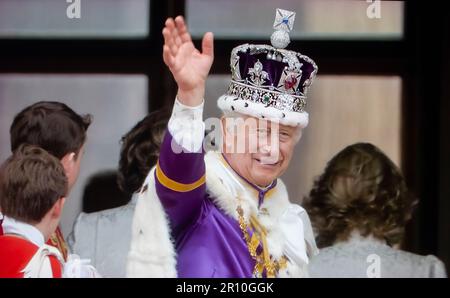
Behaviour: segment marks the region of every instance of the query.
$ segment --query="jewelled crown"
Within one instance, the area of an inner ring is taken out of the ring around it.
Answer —
[[[277,119],[282,124],[306,127],[308,123],[308,113],[305,112],[307,91],[317,72],[318,68],[314,61],[308,57],[299,53],[284,49],[290,43],[289,33],[292,29],[296,13],[277,8],[273,27],[275,31],[271,37],[272,46],[268,45],[261,45],[243,44],[233,49],[231,55],[230,62],[232,77],[227,93],[218,99],[218,107],[225,111],[233,111],[254,116],[260,118]]]

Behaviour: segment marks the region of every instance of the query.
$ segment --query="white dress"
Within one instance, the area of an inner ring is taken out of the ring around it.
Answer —
[[[362,237],[357,234],[353,234],[348,241],[336,243],[332,246],[321,249],[319,254],[314,257],[310,260],[309,267],[310,277],[321,278],[365,278],[370,277],[393,278],[417,278],[446,277],[445,265],[437,258],[431,255],[423,256],[392,248],[380,240],[370,237]]]
[[[131,227],[137,200],[137,196],[135,193],[129,203],[123,206],[115,208],[92,213],[81,213],[75,222],[73,230],[68,239],[68,244],[72,253],[79,255],[82,259],[90,259],[92,264],[103,277],[119,278],[126,277],[126,265],[131,239]]]

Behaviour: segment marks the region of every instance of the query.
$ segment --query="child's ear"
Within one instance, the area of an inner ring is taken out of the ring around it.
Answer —
[[[64,205],[67,198],[63,197],[57,200],[52,208],[52,217],[56,218],[60,218],[62,214]]]

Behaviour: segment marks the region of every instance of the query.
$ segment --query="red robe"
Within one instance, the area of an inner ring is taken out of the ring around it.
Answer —
[[[59,227],[57,227],[57,228],[53,234],[51,235],[46,244],[54,247],[58,249],[63,257],[65,261],[67,261],[68,251],[67,245],[64,239],[64,237]],[[0,218],[0,236],[3,235],[2,221]]]
[[[0,278],[24,278],[24,273],[22,272],[39,249],[39,247],[27,240],[19,237],[7,235],[2,235],[0,238]],[[62,268],[60,263],[56,257],[51,255],[49,258],[53,276],[55,278],[62,278]]]

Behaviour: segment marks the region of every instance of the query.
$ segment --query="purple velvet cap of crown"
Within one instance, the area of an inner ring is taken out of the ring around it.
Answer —
[[[233,111],[259,118],[276,119],[282,124],[305,127],[308,123],[308,114],[305,110],[306,104],[306,93],[316,74],[318,69],[314,61],[308,57],[296,52],[284,49],[278,49],[268,45],[243,44],[234,48],[231,53],[230,62],[232,77],[230,84],[226,93],[218,99],[218,106],[223,111]]]
[[[246,52],[237,52],[240,77],[243,81],[250,82],[252,74],[248,72],[255,66],[258,61],[262,64],[262,68],[268,75],[267,79],[262,82],[261,87],[266,87],[270,88],[272,86],[276,89],[281,88],[283,92],[294,95],[305,95],[308,87],[311,83],[312,77],[317,71],[317,67],[311,59],[302,55],[296,55],[299,63],[293,68],[289,69],[289,65],[285,60],[285,62],[267,58],[268,50],[260,53],[252,53],[252,49],[247,49]],[[287,71],[301,75],[295,75],[289,76],[286,72],[284,77],[282,73]],[[282,54],[285,50],[279,51],[277,52]]]

